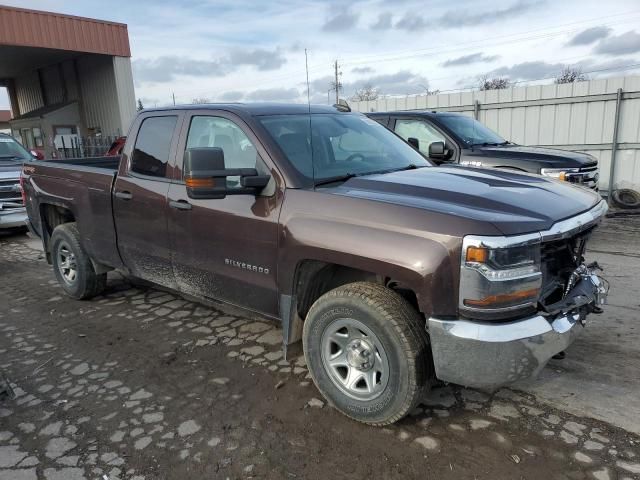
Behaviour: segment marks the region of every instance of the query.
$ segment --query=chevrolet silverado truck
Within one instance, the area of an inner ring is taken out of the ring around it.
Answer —
[[[12,137],[8,135],[0,133],[0,230],[4,230],[25,229],[27,225],[27,215],[24,205],[20,183],[20,178],[23,162],[33,159],[32,155],[19,143]]]
[[[436,164],[456,164],[478,167],[507,169],[538,174],[554,178],[598,191],[599,172],[597,159],[589,154],[565,150],[517,145],[504,139],[477,120],[462,114],[427,111],[397,111],[399,112],[371,113],[367,115],[389,128],[411,144]]]
[[[248,309],[281,322],[285,349],[301,341],[308,367],[318,389],[339,411],[361,422],[380,426],[399,420],[419,402],[434,379],[488,390],[535,376],[552,356],[566,349],[583,328],[588,314],[601,311],[607,289],[594,264],[584,263],[585,242],[606,211],[606,203],[593,191],[521,172],[433,165],[400,137],[366,116],[322,106],[267,104],[214,104],[144,110],[132,124],[121,157],[26,163],[22,172],[31,228],[41,236],[48,261],[65,293],[77,299],[91,298],[105,289],[107,272],[114,269],[205,301],[221,301]]]

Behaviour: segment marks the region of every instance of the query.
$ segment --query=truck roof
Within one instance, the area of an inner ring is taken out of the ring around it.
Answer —
[[[395,115],[415,115],[431,117],[442,116],[464,116],[460,113],[450,112],[441,112],[430,110],[410,110],[408,111],[398,111],[376,112],[369,112],[365,115],[372,117],[378,116]]]
[[[271,115],[285,115],[308,114],[310,110],[312,114],[341,113],[346,113],[331,105],[306,104],[265,102],[266,103],[215,103],[191,105],[180,105],[154,108],[144,109],[143,112],[154,111],[191,110],[203,110],[220,109],[235,112],[240,112],[254,116]]]

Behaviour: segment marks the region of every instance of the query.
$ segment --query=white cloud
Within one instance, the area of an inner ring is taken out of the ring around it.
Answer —
[[[333,78],[332,62],[337,58],[342,70],[343,96],[348,97],[360,86],[369,82],[387,94],[417,93],[424,90],[420,85],[443,90],[466,86],[464,82],[490,70],[499,70],[517,78],[547,76],[556,66],[588,62],[600,65],[636,52],[637,30],[629,32],[629,16],[619,14],[637,9],[637,0],[568,0],[564,2],[513,0],[461,0],[455,3],[448,0],[404,0],[391,3],[378,0],[355,0],[346,5],[336,0],[187,0],[179,5],[168,0],[112,1],[108,3],[92,0],[73,2],[58,0],[4,0],[12,5],[117,21],[128,24],[137,96],[159,104],[170,103],[173,92],[181,104],[198,97],[224,101],[237,101],[251,98],[306,101],[304,49],[308,50],[312,101],[326,103],[329,84]],[[566,42],[591,29],[591,43],[588,34],[569,47]],[[609,29],[608,36],[598,37],[604,29]],[[0,106],[4,96],[0,88]],[[607,27],[601,27],[605,16]]]
[[[612,36],[600,40],[594,49],[594,52],[599,54],[622,55],[640,52],[640,33],[633,31],[629,31],[617,36]]]

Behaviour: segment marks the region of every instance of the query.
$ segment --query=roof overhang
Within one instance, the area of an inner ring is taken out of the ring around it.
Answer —
[[[2,60],[0,63],[0,87],[3,83],[1,79],[14,78],[25,72],[34,70],[65,61],[81,54],[77,52],[62,50],[57,50],[45,48],[27,47],[0,45],[0,57]]]
[[[67,15],[4,6],[0,6],[0,46],[25,47],[79,53],[92,53],[116,56],[131,57],[128,35],[127,25],[123,24]],[[0,58],[5,58],[0,51]]]

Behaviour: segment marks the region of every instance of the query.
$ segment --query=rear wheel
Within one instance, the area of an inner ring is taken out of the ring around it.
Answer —
[[[407,301],[394,291],[377,284],[361,282],[340,287],[325,294],[316,301],[309,311],[304,326],[303,337],[305,356],[312,377],[318,389],[332,405],[346,415],[358,421],[373,425],[384,425],[392,423],[404,417],[422,398],[430,380],[432,365],[427,335],[419,314]]]
[[[103,291],[106,285],[106,273],[97,274],[90,259],[81,246],[79,239],[79,233],[75,223],[66,223],[56,227],[51,237],[51,255],[55,275],[63,290],[70,296],[77,299],[87,299],[97,295]]]

